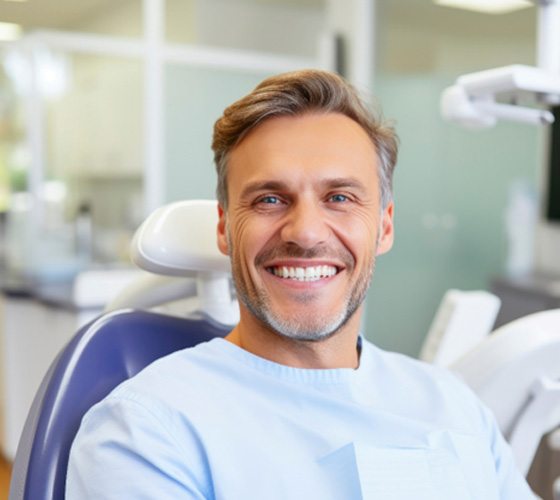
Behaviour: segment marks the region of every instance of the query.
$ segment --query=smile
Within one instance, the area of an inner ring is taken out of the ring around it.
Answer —
[[[323,265],[318,266],[300,267],[296,267],[278,266],[265,268],[268,272],[278,277],[285,279],[289,279],[299,281],[316,281],[322,279],[331,277],[337,274],[338,270],[335,266]]]

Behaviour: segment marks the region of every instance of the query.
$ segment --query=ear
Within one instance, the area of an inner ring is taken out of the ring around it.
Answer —
[[[222,206],[219,203],[217,207],[219,219],[217,226],[217,244],[220,251],[222,253],[225,255],[229,255],[229,248],[227,234],[227,224],[226,219],[227,215]]]
[[[394,209],[394,205],[392,201],[383,211],[382,216],[382,220],[380,226],[380,233],[378,237],[378,243],[376,253],[376,255],[380,255],[385,253],[389,251],[392,247],[394,238],[393,215]]]

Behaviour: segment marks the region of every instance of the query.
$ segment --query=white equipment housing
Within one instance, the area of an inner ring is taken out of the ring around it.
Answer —
[[[465,381],[493,412],[501,430],[511,446],[518,466],[523,473],[527,474],[542,436],[560,426],[560,309],[532,314],[512,322],[498,329],[477,346],[452,365],[451,369]]]
[[[500,306],[500,299],[489,292],[449,290],[445,295],[436,314],[420,354],[422,360],[449,368],[467,383],[470,387],[493,412],[500,429],[510,444],[518,467],[526,476],[542,437],[560,425],[560,309],[536,313],[514,321],[490,333]],[[560,449],[560,430],[548,437],[552,449]]]
[[[454,85],[443,91],[440,104],[442,117],[468,127],[477,128],[492,127],[501,119],[536,125],[550,124],[555,120],[550,110],[518,105],[518,101],[530,97],[534,104],[555,105],[560,103],[560,0],[539,0],[537,55],[538,67],[514,65],[491,69],[460,76]],[[502,103],[497,100],[501,97],[505,97],[513,103]]]
[[[422,360],[439,366],[448,367],[486,338],[493,328],[501,303],[498,297],[486,291],[464,291],[453,289],[446,292],[430,328],[419,357]]]

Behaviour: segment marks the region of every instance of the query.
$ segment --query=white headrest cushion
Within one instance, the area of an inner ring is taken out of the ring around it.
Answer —
[[[216,240],[218,217],[217,200],[190,200],[172,203],[156,210],[148,217],[135,233],[131,249],[131,256],[134,263],[142,269],[158,274],[177,276],[192,276],[199,272],[207,272],[230,273],[230,259],[218,250]]]

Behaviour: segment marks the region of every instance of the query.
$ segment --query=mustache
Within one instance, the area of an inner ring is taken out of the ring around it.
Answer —
[[[259,266],[272,260],[293,258],[306,259],[322,258],[326,259],[333,258],[342,262],[347,267],[351,267],[354,263],[354,259],[351,253],[347,250],[343,248],[334,249],[323,245],[307,249],[302,248],[293,243],[286,243],[264,250],[255,257],[255,264]]]

